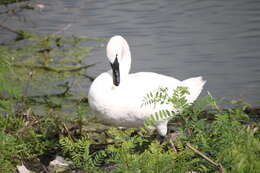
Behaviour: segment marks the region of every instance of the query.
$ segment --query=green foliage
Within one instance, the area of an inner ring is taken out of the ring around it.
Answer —
[[[15,167],[23,158],[30,159],[34,158],[42,154],[47,145],[51,141],[45,141],[45,140],[41,133],[37,132],[31,127],[26,128],[26,121],[22,118],[10,116],[6,116],[0,115],[0,154],[1,152],[0,158],[1,162],[0,163],[1,172],[14,172]]]
[[[0,116],[0,151],[3,155],[0,155],[0,165],[3,172],[13,172],[15,166],[23,160],[39,158],[50,152],[61,155],[66,159],[73,162],[71,169],[80,169],[90,172],[110,172],[114,173],[123,172],[150,172],[154,173],[183,172],[195,171],[200,172],[218,172],[217,168],[207,161],[203,159],[187,147],[188,142],[193,146],[216,162],[222,164],[226,172],[257,172],[259,169],[260,161],[259,157],[260,145],[257,123],[249,125],[241,124],[241,120],[250,120],[241,108],[219,111],[210,117],[210,122],[206,117],[200,118],[201,115],[194,115],[193,111],[199,108],[189,108],[189,116],[188,111],[184,111],[185,117],[189,117],[189,121],[182,121],[179,130],[179,135],[173,140],[160,144],[155,138],[148,135],[143,131],[138,131],[134,129],[120,130],[115,128],[111,128],[104,132],[106,139],[102,140],[93,138],[92,132],[84,130],[84,127],[89,125],[89,119],[82,117],[83,111],[79,106],[78,117],[66,117],[53,114],[49,114],[44,117],[40,117],[29,113],[26,117],[12,116]],[[209,105],[209,103],[205,104],[200,103],[197,105]],[[104,134],[99,131],[99,136]],[[79,130],[70,130],[75,128]]]
[[[18,88],[15,84],[13,76],[15,76],[12,74],[14,74],[12,66],[12,59],[10,55],[8,53],[7,49],[0,47],[0,53],[1,51],[0,58],[0,112],[4,113],[11,113],[12,109],[13,106],[16,100],[21,96],[20,92],[20,88]]]
[[[135,145],[138,141],[138,140],[137,136],[136,138],[132,138],[133,141],[125,141],[118,147],[112,146],[108,149],[112,152],[113,157],[108,161],[110,161],[115,164],[118,165],[113,171],[114,172],[158,172],[156,173],[163,172],[172,172],[174,167],[174,162],[176,158],[176,154],[170,151],[163,152],[163,145],[161,145],[157,142],[156,141],[150,144],[148,149],[147,149],[142,153],[135,153],[133,152]]]
[[[168,136],[174,136],[169,140],[160,144],[156,138],[143,131],[132,129],[121,130],[114,128],[107,129],[86,116],[87,105],[82,105],[81,99],[73,102],[73,106],[76,110],[75,116],[70,112],[56,111],[65,105],[66,99],[71,93],[71,84],[66,81],[77,76],[76,80],[89,79],[82,71],[90,66],[85,63],[84,59],[94,47],[87,48],[83,45],[89,38],[70,37],[64,38],[57,35],[38,35],[18,30],[17,41],[0,46],[0,168],[0,172],[14,172],[16,165],[22,162],[31,162],[35,160],[43,160],[50,156],[61,155],[72,162],[71,170],[79,169],[88,172],[111,172],[117,173],[121,172],[160,173],[177,172],[184,173],[193,171],[200,172],[219,172],[218,168],[187,147],[188,143],[205,155],[223,166],[226,172],[235,173],[259,172],[260,168],[260,123],[253,121],[246,109],[249,105],[241,101],[230,101],[237,106],[231,109],[224,110],[219,107],[216,99],[209,93],[207,97],[201,98],[191,105],[187,101],[185,97],[190,92],[184,87],[177,87],[175,91],[170,91],[166,88],[159,88],[156,92],[151,92],[144,97],[144,106],[157,106],[161,104],[165,104],[174,109],[159,110],[146,122],[146,126],[154,125],[156,121],[168,118],[173,118],[169,125],[175,124],[179,130]],[[39,116],[31,107],[35,101],[48,104],[49,109],[45,111],[44,116]],[[62,89],[66,90],[51,97],[52,89]],[[40,94],[40,97],[29,97],[30,92]],[[259,116],[259,113],[254,113],[254,116]],[[213,111],[204,111],[208,109]]]
[[[189,94],[188,88],[186,87],[180,87],[178,86],[172,93],[172,95],[169,95],[170,91],[169,93],[168,88],[161,88],[161,87],[153,93],[154,92],[149,92],[149,93],[145,95],[142,106],[145,106],[153,104],[156,107],[157,104],[170,104],[176,108],[177,109],[183,108],[187,103],[187,101],[185,97],[185,95]]]
[[[0,3],[0,5],[7,5],[15,3],[28,1],[30,0],[1,0]]]
[[[16,138],[11,135],[7,134],[4,133],[0,131],[0,168],[0,172],[2,172],[11,173],[15,171],[15,164],[19,163],[18,162],[18,158],[16,158],[19,152],[18,148],[19,148],[21,144],[18,142]]]
[[[160,89],[155,95],[149,94],[147,104],[171,104],[175,108],[177,107],[180,111],[176,111],[176,114],[169,115],[170,110],[161,110],[152,115],[149,121],[153,123],[162,119],[163,118],[171,116],[175,122],[179,122],[180,126],[180,135],[175,141],[171,141],[175,144],[179,142],[183,145],[186,143],[191,143],[197,147],[201,151],[212,158],[214,160],[222,164],[226,172],[258,172],[260,163],[260,139],[258,134],[259,132],[259,125],[256,123],[250,123],[251,125],[245,125],[240,122],[246,122],[251,120],[245,112],[245,108],[248,107],[248,104],[232,101],[233,104],[239,104],[243,105],[234,109],[222,110],[217,104],[216,100],[209,92],[209,96],[200,99],[194,103],[192,108],[183,97],[187,93],[175,94],[175,90],[172,95],[178,95],[173,99],[169,98],[167,89]],[[211,165],[208,161],[200,159],[196,166],[192,169],[203,172],[212,172],[217,171],[215,167]],[[204,112],[205,108],[208,108],[209,105],[211,109],[215,109],[215,113],[209,114],[209,117],[201,116]]]
[[[179,144],[179,148],[180,152],[178,153],[173,150],[166,144],[161,144],[156,140],[150,139],[145,136],[145,134],[138,132],[134,129],[120,130],[111,127],[107,133],[113,142],[108,145],[105,149],[93,151],[93,147],[100,144],[96,144],[91,140],[84,136],[78,139],[67,137],[61,137],[59,141],[64,156],[69,160],[73,162],[73,168],[80,168],[90,172],[103,172],[101,173],[110,172],[145,172],[159,173],[164,172],[183,172],[191,170],[198,161],[198,159],[191,159],[194,157],[194,153],[187,149],[181,144]],[[190,159],[190,163],[186,161]]]
[[[81,71],[90,67],[82,60],[90,54],[90,50],[95,47],[90,48],[80,45],[83,43],[93,39],[74,37],[65,38],[55,35],[37,35],[23,31],[18,31],[16,41],[3,44],[0,47],[0,116],[0,136],[1,141],[0,148],[0,172],[14,172],[16,165],[21,163],[21,161],[30,161],[41,158],[50,153],[54,154],[59,152],[59,135],[67,135],[71,136],[77,134],[81,134],[82,127],[87,119],[83,117],[86,108],[78,109],[78,116],[68,118],[65,112],[57,111],[53,111],[54,105],[64,105],[60,101],[65,99],[70,86],[64,85],[65,91],[60,94],[52,95],[53,90],[49,91],[49,86],[52,90],[52,85],[57,85],[56,81],[66,80],[74,75],[84,75]],[[49,104],[51,108],[46,110],[44,116],[35,115],[32,111],[31,106],[40,100]],[[72,127],[71,121],[75,126],[80,127],[80,131],[71,132],[68,130]],[[37,88],[39,96],[35,97],[30,97],[33,91],[33,87]],[[82,105],[81,100],[74,100],[75,105]],[[46,91],[43,93],[40,91]]]
[[[187,110],[190,104],[187,101],[185,96],[190,93],[189,92],[187,87],[178,87],[172,92],[171,96],[169,93],[168,88],[159,88],[156,92],[155,90],[155,94],[152,92],[148,93],[144,98],[142,106],[153,105],[155,108],[157,104],[166,104],[170,105],[174,109],[170,110],[160,110],[151,115],[149,119],[146,120],[144,124],[147,129],[148,129],[148,127],[153,125],[157,123],[156,122],[166,118],[172,117],[170,118],[176,117],[176,115],[184,115],[183,112]],[[186,121],[186,117],[181,117],[184,118]]]
[[[59,141],[59,142],[64,153],[65,154],[69,155],[68,156],[73,162],[75,166],[76,167],[88,169],[93,167],[94,163],[92,162],[90,153],[89,149],[91,142],[85,138],[83,137],[82,139],[78,139],[75,141],[68,137],[61,137]]]
[[[82,85],[94,79],[86,74],[86,70],[95,64],[87,64],[87,56],[91,55],[91,51],[96,48],[100,47],[99,43],[103,40],[100,39],[74,36],[66,37],[56,34],[39,35],[20,30],[17,30],[17,37],[15,41],[6,42],[0,46],[1,55],[0,56],[1,61],[0,68],[0,110],[10,111],[16,103],[13,101],[17,101],[17,97],[21,98],[25,104],[29,105],[38,114],[44,115],[48,110],[52,109],[64,111],[70,109],[75,116],[76,113],[76,103],[81,100],[83,100],[87,97],[87,93]],[[90,45],[92,46],[86,46],[86,44]]]
[[[22,40],[20,41],[11,42],[5,45],[7,46],[2,46],[2,48],[8,48],[9,53],[13,58],[15,63],[16,71],[22,74],[28,74],[20,76],[19,76],[18,80],[23,81],[28,81],[28,76],[29,72],[34,85],[38,87],[40,86],[39,83],[43,84],[48,79],[48,83],[63,79],[76,74],[84,76],[81,70],[90,67],[84,63],[85,57],[90,55],[91,50],[96,47],[86,47],[82,46],[82,43],[85,43],[91,40],[98,40],[96,39],[84,38],[74,37],[76,36],[64,38],[58,35],[38,35],[30,33],[23,31],[19,31],[17,40]]]
[[[115,136],[116,145],[110,145],[107,150],[111,156],[108,160],[111,165],[112,162],[115,167],[111,172],[130,172],[128,173],[137,172],[144,173],[149,172],[153,173],[170,172],[181,172],[188,171],[188,165],[185,166],[178,163],[181,159],[189,158],[190,153],[184,152],[180,155],[172,150],[168,150],[166,144],[161,144],[156,140],[150,141],[144,138],[144,136],[140,133],[135,136],[130,137],[129,133],[133,132],[132,130],[128,130],[124,133],[118,131],[114,129],[114,130],[109,132]]]

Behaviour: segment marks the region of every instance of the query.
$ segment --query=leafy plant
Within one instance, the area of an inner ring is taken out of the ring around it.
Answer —
[[[146,103],[155,105],[156,104],[171,104],[175,108],[182,110],[171,114],[169,110],[161,110],[153,115],[149,120],[149,125],[166,117],[172,117],[174,121],[181,121],[180,134],[175,140],[170,142],[177,144],[179,142],[184,146],[190,143],[195,146],[205,154],[198,153],[198,155],[203,156],[207,155],[219,163],[213,164],[205,159],[200,159],[197,163],[197,165],[193,167],[193,170],[198,170],[204,172],[213,172],[218,170],[221,172],[225,171],[228,172],[258,172],[260,163],[259,155],[260,149],[260,138],[256,134],[259,129],[254,122],[252,125],[246,126],[240,122],[249,121],[248,115],[244,112],[245,108],[244,105],[235,109],[222,110],[217,104],[215,99],[211,94],[195,102],[191,108],[184,97],[187,92],[179,92],[180,88],[178,88],[173,92],[173,96],[179,96],[177,97],[168,97],[168,89],[160,89],[154,94],[149,94],[146,98]],[[201,116],[206,107],[210,105],[216,112],[209,114],[209,117]],[[177,92],[181,93],[180,95],[175,93]]]
[[[149,119],[146,120],[144,124],[147,129],[149,129],[148,127],[153,125],[158,121],[162,120],[166,118],[173,118],[177,116],[177,115],[181,115],[184,121],[187,118],[183,116],[184,111],[186,111],[190,105],[185,96],[190,93],[189,92],[187,87],[179,87],[179,86],[172,92],[171,96],[169,93],[168,88],[159,88],[156,92],[155,90],[155,94],[152,92],[148,93],[144,98],[142,106],[152,105],[155,107],[159,104],[166,104],[171,106],[172,107],[171,111],[166,109],[160,110],[151,115]]]
[[[0,46],[0,147],[0,172],[14,172],[16,165],[26,162],[32,164],[36,159],[42,166],[42,162],[48,163],[50,156],[61,155],[72,162],[71,170],[83,170],[87,172],[113,173],[126,172],[154,173],[183,172],[220,172],[257,173],[260,169],[260,127],[259,118],[252,119],[251,115],[255,117],[259,116],[259,112],[248,113],[247,109],[249,105],[241,101],[231,101],[236,107],[228,109],[222,109],[218,104],[218,100],[209,93],[207,97],[199,99],[191,105],[187,101],[185,96],[190,93],[186,87],[177,87],[175,91],[170,91],[166,88],[160,88],[156,91],[148,93],[145,97],[143,106],[151,106],[156,107],[161,104],[167,104],[170,109],[159,110],[147,120],[146,126],[150,126],[159,120],[173,118],[169,125],[177,126],[175,131],[168,136],[169,140],[163,143],[159,143],[155,136],[136,129],[118,129],[105,127],[88,117],[87,104],[82,105],[84,99],[73,100],[76,116],[70,112],[58,111],[72,92],[70,79],[77,75],[78,79],[89,78],[81,71],[89,67],[83,60],[94,47],[85,49],[84,42],[89,40],[88,38],[70,37],[66,38],[56,35],[37,35],[20,30],[16,42],[4,44]],[[32,107],[34,102],[47,104],[49,108],[42,116],[38,115]],[[53,82],[53,88],[64,89],[64,92],[51,94],[45,84]],[[40,95],[33,96],[28,94],[34,88],[38,89]],[[40,166],[39,171],[44,168]]]
[[[21,92],[20,94],[21,89],[15,85],[15,82],[13,76],[15,76],[13,71],[12,64],[12,58],[9,54],[7,50],[8,49],[2,48],[0,46],[0,53],[1,51],[0,58],[0,112],[11,113],[12,109],[13,106],[17,99],[20,98],[21,94]]]

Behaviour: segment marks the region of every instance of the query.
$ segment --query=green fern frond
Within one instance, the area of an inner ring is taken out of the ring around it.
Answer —
[[[147,129],[150,126],[155,126],[157,122],[167,118],[172,118],[179,114],[183,113],[190,105],[187,100],[185,95],[189,94],[189,92],[187,87],[179,87],[179,86],[174,90],[173,91],[171,96],[169,96],[168,92],[169,94],[168,88],[159,88],[153,93],[151,92],[147,94],[144,98],[143,105],[147,106],[148,105],[154,105],[155,108],[157,104],[163,105],[161,104],[169,104],[172,106],[172,110],[176,110],[175,111],[165,110],[160,110],[151,115],[144,123],[144,125]]]

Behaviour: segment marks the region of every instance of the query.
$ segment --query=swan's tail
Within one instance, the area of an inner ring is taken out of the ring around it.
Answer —
[[[200,94],[202,90],[204,85],[207,82],[200,76],[198,77],[190,78],[183,81],[182,82],[182,86],[187,87],[188,87],[189,93],[191,94],[187,95],[186,99],[187,99],[189,103],[191,103],[196,100],[199,95]]]

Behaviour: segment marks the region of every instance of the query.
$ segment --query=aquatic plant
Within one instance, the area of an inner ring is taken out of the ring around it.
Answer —
[[[0,3],[0,5],[6,5],[4,6],[11,4],[21,2],[30,1],[28,0],[2,0]]]
[[[9,66],[12,67],[12,75],[9,73],[16,86],[20,86],[20,95],[22,95],[24,101],[31,104],[33,110],[42,110],[43,108],[39,109],[38,105],[45,105],[46,109],[64,109],[69,107],[74,113],[77,111],[72,109],[77,105],[73,104],[86,98],[86,93],[84,89],[76,89],[74,87],[81,88],[82,83],[86,83],[94,79],[87,74],[86,70],[95,64],[87,64],[86,57],[90,55],[92,50],[99,47],[102,40],[94,38],[86,38],[73,36],[69,37],[63,37],[60,35],[54,34],[44,35],[40,35],[18,30],[16,40],[14,41],[6,42],[0,46],[0,50],[5,53],[1,56],[9,57]],[[91,41],[91,46],[86,46],[84,45]],[[39,111],[38,113],[44,114],[44,112]]]
[[[0,53],[1,51],[0,58],[0,102],[0,111],[7,112],[8,112],[12,111],[11,107],[12,107],[15,100],[21,97],[21,88],[20,88],[15,85],[15,81],[12,77],[14,73],[13,69],[11,66],[11,61],[12,57],[10,56],[5,48],[0,47]]]

